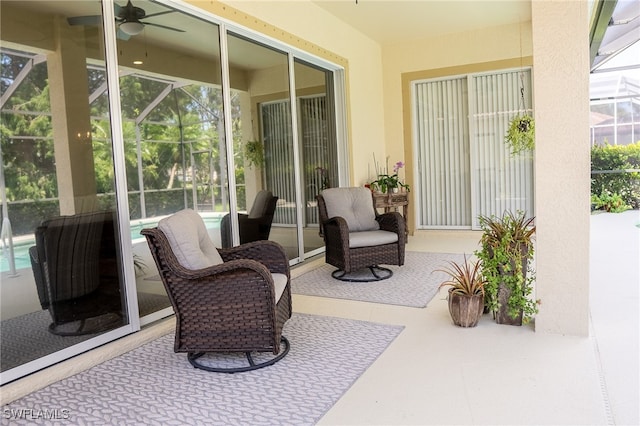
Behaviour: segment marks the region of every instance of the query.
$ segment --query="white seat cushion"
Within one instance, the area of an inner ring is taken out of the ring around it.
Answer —
[[[196,270],[223,263],[223,261],[208,234],[204,222],[198,213],[191,209],[185,209],[159,221],[158,228],[165,234],[174,253],[179,263],[186,268]]]
[[[374,231],[349,232],[349,248],[355,248],[373,246],[388,244],[394,243],[398,241],[398,235],[393,232],[381,230]]]
[[[280,299],[286,287],[287,283],[287,277],[285,274],[275,273],[272,275],[274,283],[275,301],[277,304]]]
[[[328,218],[338,217],[344,218],[347,223],[350,232],[379,230],[379,223],[375,220],[376,214],[373,205],[373,200],[369,189],[362,187],[353,187],[349,188],[332,188],[322,191],[322,196],[325,202]]]

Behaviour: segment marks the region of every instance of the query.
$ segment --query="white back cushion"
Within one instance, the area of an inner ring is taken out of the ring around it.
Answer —
[[[338,216],[346,220],[350,232],[369,231],[379,229],[379,224],[375,219],[376,216],[373,205],[372,196],[370,190],[364,187],[352,187],[348,188],[332,188],[324,190],[321,194],[324,199],[326,205],[328,217],[330,218]]]
[[[186,268],[194,270],[224,263],[208,234],[204,222],[198,213],[191,209],[185,209],[159,221],[158,228],[165,234],[174,253],[179,263]]]

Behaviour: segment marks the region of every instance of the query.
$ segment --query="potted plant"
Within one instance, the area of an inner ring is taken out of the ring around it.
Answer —
[[[396,162],[393,168],[393,174],[388,174],[388,163],[389,157],[386,158],[387,164],[384,170],[379,170],[378,164],[375,160],[375,154],[374,157],[374,163],[376,171],[377,179],[368,184],[370,189],[374,191],[378,191],[384,193],[389,193],[398,192],[402,188],[408,191],[410,191],[409,185],[403,183],[399,177],[398,173],[401,168],[404,167],[404,163],[401,161]]]
[[[533,151],[535,139],[535,121],[529,114],[523,113],[525,114],[518,114],[510,121],[508,130],[505,136],[505,141],[509,147],[512,155],[516,155],[522,152],[529,151]]]
[[[500,324],[519,325],[529,322],[538,311],[537,307],[538,302],[531,299],[535,274],[532,263],[534,253],[533,238],[535,231],[534,218],[525,218],[525,212],[518,211],[517,213],[505,212],[502,217],[490,216],[480,216],[479,219],[483,234],[480,241],[482,247],[474,253],[481,262],[481,272],[485,282],[485,304],[488,310],[493,313],[496,322]]]
[[[480,270],[480,266],[479,262],[469,263],[465,256],[463,265],[453,262],[449,262],[450,267],[438,270],[449,274],[449,279],[441,283],[440,287],[449,286],[448,295],[448,304],[451,317],[455,325],[462,327],[475,327],[483,313],[484,307],[484,297],[485,293],[484,286],[485,282]]]

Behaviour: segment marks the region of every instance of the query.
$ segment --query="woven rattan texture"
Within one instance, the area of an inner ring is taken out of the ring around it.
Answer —
[[[329,218],[327,212],[325,201],[322,195],[317,195],[319,216],[321,225],[321,233],[324,239],[326,248],[325,256],[326,262],[348,273],[373,265],[403,265],[405,256],[405,222],[401,214],[397,212],[392,212],[381,214],[376,213],[376,220],[380,225],[380,229],[396,233],[399,239],[396,243],[365,247],[349,248],[349,231],[346,221],[340,217]]]
[[[259,241],[228,249],[218,249],[225,263],[198,270],[189,270],[179,264],[164,234],[156,228],[141,231],[145,236],[176,314],[176,330],[174,350],[178,352],[199,352],[270,351],[277,355],[280,349],[280,339],[284,323],[291,317],[291,301],[290,278],[277,306],[275,302],[274,286],[271,272],[289,275],[288,261],[281,246],[271,241]]]

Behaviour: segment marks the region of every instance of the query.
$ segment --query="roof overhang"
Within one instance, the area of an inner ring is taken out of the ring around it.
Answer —
[[[640,0],[595,0],[594,12],[590,35],[590,48],[591,72],[595,71],[620,53],[640,40]]]

